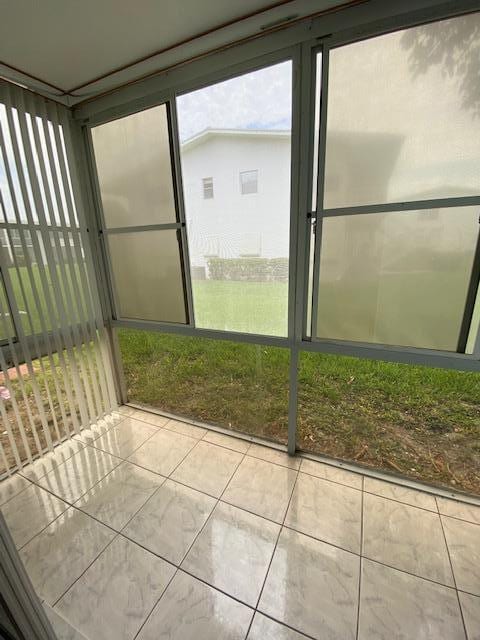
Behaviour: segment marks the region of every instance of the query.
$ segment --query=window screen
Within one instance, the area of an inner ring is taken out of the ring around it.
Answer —
[[[289,255],[291,136],[292,65],[287,61],[212,85],[177,98],[182,174],[189,246],[195,320],[197,326],[204,328],[283,336],[287,334]],[[215,198],[207,202],[205,176],[215,176]],[[257,188],[261,176],[261,189]]]

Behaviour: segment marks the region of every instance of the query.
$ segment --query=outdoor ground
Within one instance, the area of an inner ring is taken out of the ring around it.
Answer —
[[[349,460],[480,494],[480,375],[318,354],[303,353],[301,358],[299,396],[298,444],[300,448]],[[130,400],[178,414],[283,442],[287,440],[289,352],[285,349],[126,330],[121,330],[119,335]],[[199,282],[195,284],[194,293],[198,325],[239,330],[281,335],[286,325],[286,283]],[[44,361],[46,381],[51,385],[48,362]],[[8,399],[5,405],[13,423],[15,418]],[[4,430],[0,437],[8,452],[8,441]],[[25,402],[20,398],[20,410],[26,412]],[[31,385],[26,385],[27,394],[32,394]]]
[[[480,374],[469,373],[319,354],[304,353],[301,357],[299,394],[298,447],[317,452],[480,494]],[[126,330],[121,330],[119,335],[130,400],[189,417],[286,442],[288,410],[288,351],[284,349]],[[209,282],[195,283],[194,295],[197,306],[197,322],[208,319],[207,313],[213,314],[230,328],[267,321],[258,309],[282,309],[282,283],[276,283],[275,291],[268,303],[264,301],[268,283]],[[279,326],[270,325],[271,333],[281,333]],[[231,301],[229,307],[221,306],[226,299]]]

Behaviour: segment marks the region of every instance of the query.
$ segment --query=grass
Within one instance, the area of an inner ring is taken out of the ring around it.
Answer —
[[[302,353],[299,377],[299,445],[303,448],[350,460],[417,478],[454,487],[476,493],[480,493],[480,378],[478,374],[320,354]]]
[[[480,494],[480,375],[476,374],[318,354],[302,353],[299,374],[298,445],[302,448]],[[283,442],[287,440],[289,351],[285,349],[121,329],[119,335],[130,400],[174,413]],[[279,335],[286,335],[287,284],[196,281],[194,287],[197,325],[216,328]],[[50,367],[46,362],[45,374],[39,375],[39,386],[53,390]],[[27,383],[27,403],[19,396],[21,411],[26,411],[33,388]],[[11,407],[6,407],[14,423]],[[51,411],[45,398],[45,411]]]
[[[68,264],[59,265],[55,265],[56,274],[47,266],[43,269],[42,276],[37,265],[32,265],[33,285],[27,267],[9,268],[9,274],[12,286],[19,310],[23,329],[27,335],[42,332],[42,326],[40,318],[40,310],[48,331],[52,329],[51,317],[56,324],[60,311],[57,303],[60,299],[68,319],[70,313],[75,318],[79,309],[85,309],[86,302],[78,265],[73,266],[75,274],[73,278]],[[2,308],[6,308],[4,292],[0,291]],[[3,322],[0,322],[0,334],[5,333]],[[77,287],[73,284],[75,280],[81,295],[76,295]],[[35,288],[40,305],[36,304]],[[57,281],[61,284],[58,290],[56,286]],[[1,339],[7,336],[0,335]],[[25,313],[28,308],[29,314]]]
[[[288,282],[244,282],[230,281],[200,280],[193,282],[193,291],[196,323],[199,327],[268,335],[287,336],[288,302]]]
[[[129,398],[133,401],[152,406],[180,415],[285,442],[287,437],[288,393],[288,366],[289,352],[285,349],[205,339],[201,339],[122,329],[118,331],[124,369],[127,381]]]
[[[476,374],[323,354],[301,353],[299,376],[298,447],[312,451],[476,493],[480,492],[480,375]],[[283,442],[287,440],[289,351],[285,349],[121,329],[118,333],[130,400],[180,415]],[[237,298],[237,315],[243,314],[242,298]]]

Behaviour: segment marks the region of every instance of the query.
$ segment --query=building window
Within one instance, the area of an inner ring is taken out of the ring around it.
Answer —
[[[242,195],[250,194],[258,192],[258,170],[240,172],[240,187]]]
[[[203,198],[206,199],[213,199],[214,195],[213,186],[213,180],[212,176],[207,178],[203,178],[202,180],[203,186]]]

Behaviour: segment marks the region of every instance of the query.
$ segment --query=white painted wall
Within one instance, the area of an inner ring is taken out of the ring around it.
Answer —
[[[252,131],[251,133],[211,132],[196,142],[184,145],[182,149],[182,172],[191,263],[193,267],[206,266],[206,256],[213,255],[229,258],[235,258],[247,254],[256,254],[267,258],[288,257],[290,201],[290,135],[277,132],[271,134]],[[258,193],[242,195],[240,187],[240,172],[258,169]],[[214,199],[204,199],[202,178],[213,177]]]

